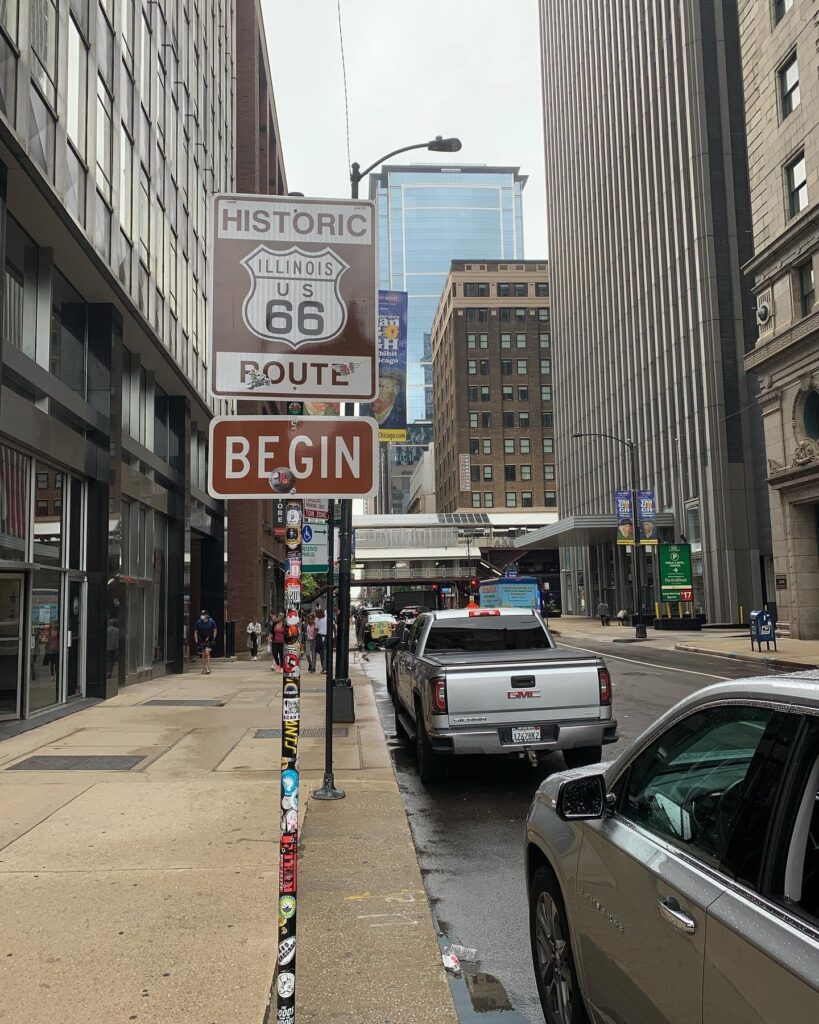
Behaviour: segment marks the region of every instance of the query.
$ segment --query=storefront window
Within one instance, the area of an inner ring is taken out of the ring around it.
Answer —
[[[55,566],[63,566],[62,537],[62,500],[65,476],[61,471],[38,460],[35,495],[34,545],[33,561],[42,565]]]
[[[0,559],[19,561],[27,561],[27,542],[29,507],[29,485],[30,459],[18,452],[4,445],[0,445]]]
[[[30,712],[48,707],[58,702],[60,694],[61,662],[61,646],[60,622],[62,573],[53,569],[40,569],[33,574],[31,633],[31,663],[28,707]]]

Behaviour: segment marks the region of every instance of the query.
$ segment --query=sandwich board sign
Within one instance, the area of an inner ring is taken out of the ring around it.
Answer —
[[[377,343],[378,303],[374,203],[364,200],[324,200],[282,196],[220,194],[213,197],[212,216],[210,390],[215,398],[370,400],[377,395]]]

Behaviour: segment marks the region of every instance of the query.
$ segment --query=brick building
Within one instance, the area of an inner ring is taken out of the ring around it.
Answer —
[[[260,0],[247,0],[236,7],[237,80],[236,85],[236,191],[248,194],[286,194],[287,187],[260,4]],[[281,504],[272,500],[227,501],[227,578],[226,615],[236,623],[236,652],[241,656],[247,653],[245,636],[247,623],[257,615],[262,621],[277,599],[281,603],[283,543],[275,534],[276,520]],[[277,403],[240,401],[235,404],[237,413],[248,415],[273,414]]]
[[[544,508],[553,511],[557,508],[552,402],[551,331],[548,263],[529,259],[516,262],[453,260],[432,328],[435,443],[435,482],[437,510],[444,513],[473,508]],[[463,488],[462,472],[468,477],[470,490]]]

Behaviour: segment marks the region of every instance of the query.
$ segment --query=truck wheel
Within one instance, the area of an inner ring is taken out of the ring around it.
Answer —
[[[593,747],[581,747],[567,749],[562,752],[566,764],[568,768],[576,768],[597,763],[602,760],[602,746],[597,746]]]
[[[448,758],[433,751],[423,720],[421,709],[416,704],[416,752],[419,776],[423,784],[447,781],[449,776],[450,762]]]

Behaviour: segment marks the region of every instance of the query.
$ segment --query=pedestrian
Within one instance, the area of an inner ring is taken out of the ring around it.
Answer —
[[[622,608],[618,612],[616,617],[620,626],[625,626],[626,624],[627,613],[626,609]]]
[[[106,678],[111,678],[118,654],[119,642],[119,630],[114,619],[110,619],[108,623],[106,634]]]
[[[314,613],[310,613],[307,618],[304,631],[305,643],[305,652],[308,663],[308,670],[312,673],[316,671],[317,641],[317,637],[318,633],[316,623],[316,617]]]
[[[247,625],[248,643],[251,653],[251,661],[258,661],[258,648],[260,639],[262,632],[262,626],[256,617]]]
[[[285,627],[284,616],[280,613],[276,615],[273,625],[272,638],[272,647],[271,647],[274,663],[271,670],[275,672],[281,673],[283,668]]]
[[[202,674],[211,674],[211,658],[213,646],[218,635],[218,629],[215,621],[210,615],[207,609],[203,609],[194,627],[194,638],[197,645],[197,650],[201,657],[202,663]]]
[[[316,613],[317,649],[322,672],[326,672],[326,653],[328,626],[328,620],[325,608],[317,608]]]
[[[268,653],[272,655],[273,636],[275,624],[275,615],[271,610],[268,614],[264,627],[264,635]]]
[[[602,599],[598,605],[597,613],[601,620],[601,624],[608,627],[610,619],[610,611],[607,603]]]

